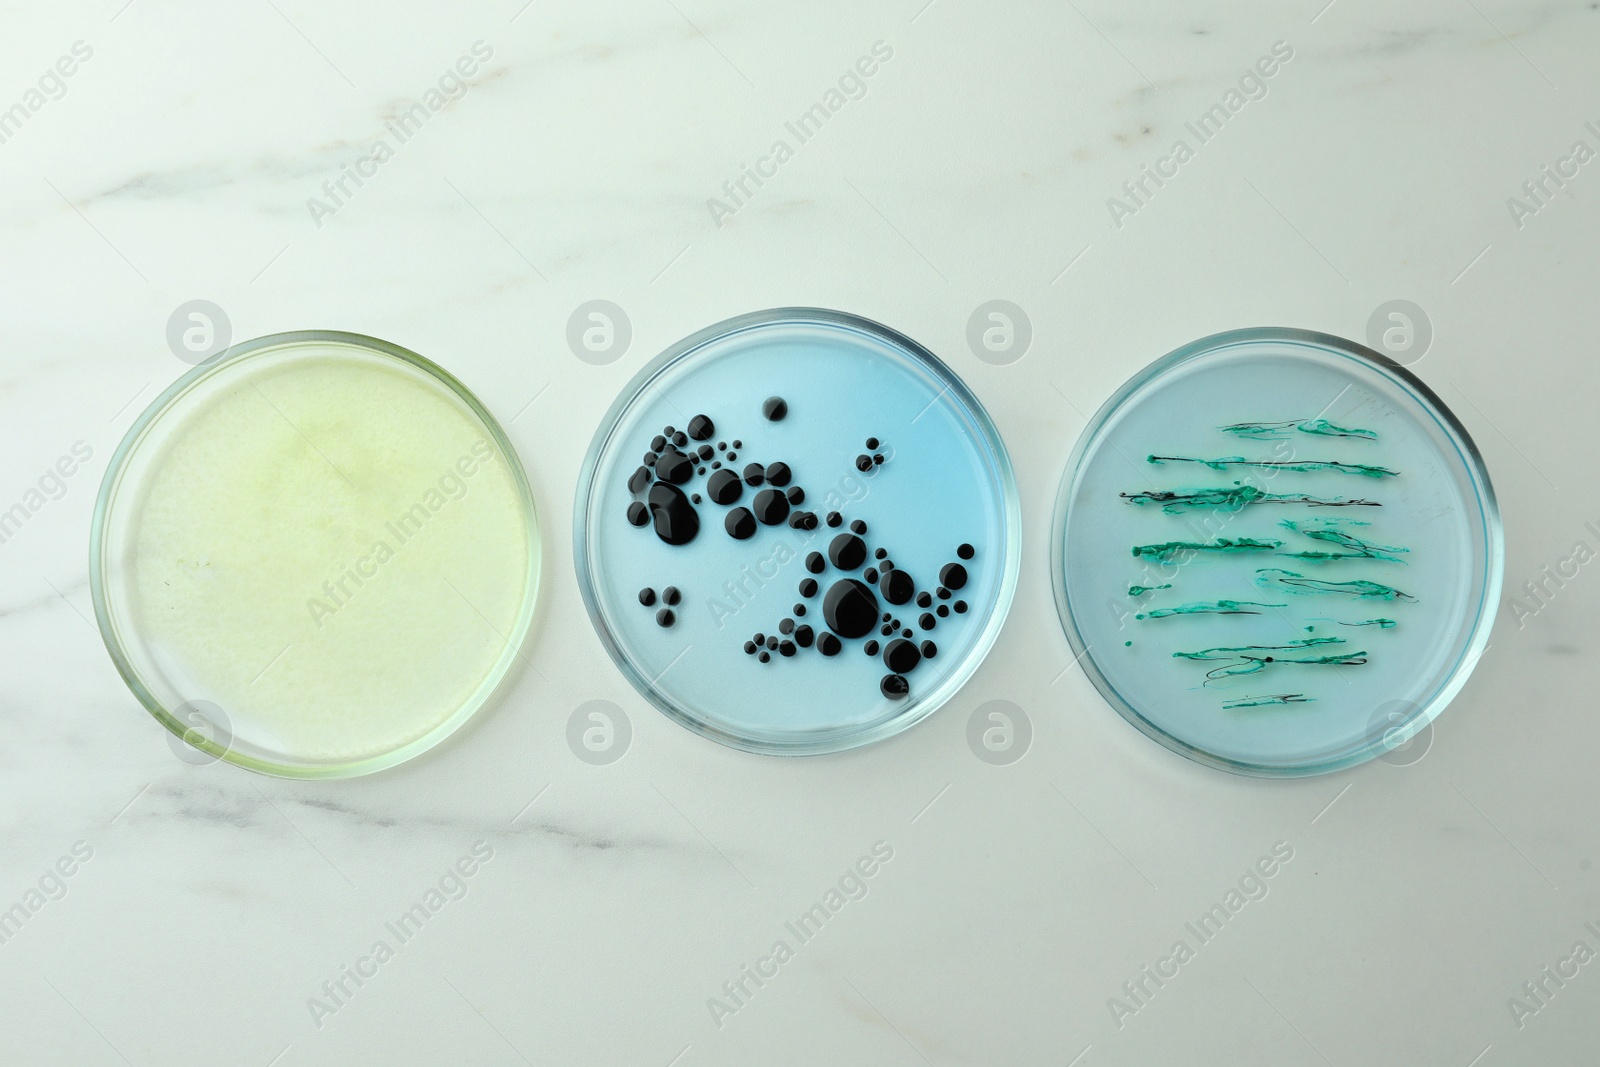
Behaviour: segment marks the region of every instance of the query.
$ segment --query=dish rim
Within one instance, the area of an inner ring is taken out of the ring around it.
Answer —
[[[1392,358],[1344,337],[1300,328],[1267,326],[1221,331],[1186,343],[1151,362],[1124,382],[1099,408],[1078,437],[1058,486],[1050,529],[1051,577],[1057,612],[1074,656],[1104,699],[1130,724],[1168,749],[1204,765],[1242,775],[1265,778],[1298,778],[1328,773],[1361,764],[1407,741],[1430,724],[1461,691],[1488,645],[1502,586],[1504,562],[1503,528],[1496,497],[1479,449],[1456,415],[1426,383]],[[1268,764],[1227,758],[1186,743],[1141,715],[1107,679],[1076,625],[1066,584],[1068,509],[1087,453],[1098,441],[1108,422],[1134,394],[1183,364],[1228,347],[1259,342],[1286,342],[1331,350],[1394,379],[1427,409],[1456,449],[1477,499],[1483,550],[1483,569],[1473,582],[1483,584],[1467,642],[1433,694],[1406,723],[1342,754],[1293,765]]]
[[[186,371],[147,406],[125,434],[109,462],[98,492],[91,520],[89,562],[91,596],[100,635],[122,679],[146,710],[177,739],[214,757],[255,772],[286,779],[315,780],[350,778],[381,771],[412,759],[435,747],[466,724],[499,690],[520,652],[534,617],[539,592],[542,543],[535,500],[522,463],[505,430],[471,390],[441,366],[400,345],[363,334],[334,330],[299,330],[268,334],[235,344]],[[295,764],[250,756],[202,735],[183,722],[152,691],[133,664],[112,614],[107,591],[107,528],[128,463],[160,420],[200,383],[250,358],[270,358],[272,351],[319,344],[343,345],[394,359],[419,371],[459,399],[485,428],[506,462],[528,532],[528,566],[521,611],[493,667],[479,685],[451,714],[422,736],[386,752],[338,764]]]
[[[579,588],[593,627],[611,658],[635,690],[670,719],[692,731],[734,749],[765,755],[817,755],[844,751],[879,741],[907,730],[944,706],[972,677],[990,653],[1009,613],[1020,567],[1020,497],[1009,454],[990,415],[962,379],[926,347],[891,327],[852,313],[815,307],[777,307],[745,313],[711,324],[668,346],[631,378],[608,407],[587,450],[577,481],[573,514],[574,560]],[[587,534],[596,483],[595,473],[620,421],[639,397],[669,370],[711,344],[746,332],[779,325],[820,325],[867,334],[898,349],[927,368],[945,388],[940,397],[951,396],[969,412],[984,439],[980,442],[1001,478],[1003,567],[995,601],[985,626],[959,669],[940,682],[929,696],[876,724],[782,739],[753,737],[721,727],[666,699],[624,651],[601,611]]]

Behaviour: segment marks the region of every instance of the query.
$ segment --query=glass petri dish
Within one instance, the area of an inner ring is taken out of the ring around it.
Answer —
[[[1078,445],[1061,483],[1051,537],[1057,606],[1074,653],[1105,698],[1133,725],[1168,748],[1212,767],[1262,776],[1311,775],[1396,752],[1431,723],[1464,683],[1487,643],[1503,572],[1502,533],[1494,495],[1479,454],[1463,427],[1425,384],[1391,360],[1349,340],[1302,330],[1260,327],[1201,338],[1160,359],[1125,384],[1098,412]]]
[[[112,660],[139,701],[186,746],[174,747],[184,758],[221,759],[260,772],[291,778],[338,778],[368,773],[412,758],[451,734],[485,703],[511,666],[532,619],[539,573],[539,528],[524,470],[499,425],[464,386],[432,362],[387,342],[344,332],[306,331],[271,335],[234,346],[179,379],[140,416],[113,457],[96,502],[91,539],[91,584],[97,620]]]
[[[1006,451],[981,405],[951,371],[915,341],[866,319],[823,309],[780,309],[748,314],[710,327],[671,347],[640,372],[605,416],[585,459],[575,505],[575,551],[580,590],[605,648],[642,695],[689,729],[736,748],[762,753],[803,754],[843,750],[890,736],[931,714],[970,677],[995,639],[1014,592],[1018,562],[1018,494]]]

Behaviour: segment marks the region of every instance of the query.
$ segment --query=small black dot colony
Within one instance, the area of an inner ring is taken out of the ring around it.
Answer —
[[[803,562],[809,574],[823,575],[831,568],[847,573],[860,571],[860,577],[837,577],[824,590],[816,578],[808,576],[798,582],[799,595],[808,600],[822,595],[822,620],[827,629],[814,637],[809,626],[796,626],[795,618],[784,618],[778,625],[780,633],[794,631],[798,647],[814,647],[822,656],[831,657],[841,653],[844,640],[867,638],[861,649],[869,656],[880,656],[889,673],[880,680],[880,693],[893,701],[907,697],[911,688],[906,676],[923,661],[934,658],[938,650],[932,639],[914,643],[912,624],[881,608],[916,602],[931,606],[935,596],[950,598],[949,587],[940,585],[936,593],[918,592],[913,578],[907,571],[896,567],[884,548],[870,553],[878,565],[861,570],[870,555],[864,538],[868,527],[858,519],[831,540],[826,553],[810,552]],[[921,613],[914,622],[921,630],[930,631],[951,614],[949,605],[939,604],[936,610]],[[958,586],[967,583],[966,569],[953,561],[941,569],[941,581],[957,581]],[[956,551],[958,557],[969,561],[977,554],[971,544],[961,544]],[[759,633],[745,645],[747,653],[756,654],[763,644]],[[793,617],[803,617],[808,613],[803,602],[794,606]],[[956,601],[953,606],[957,615],[967,612],[966,601]],[[885,641],[882,645],[870,636],[875,629]],[[844,525],[842,517],[830,525]],[[798,640],[804,630],[805,641]]]
[[[746,462],[742,468],[735,465],[742,439],[694,446],[691,441],[708,441],[716,434],[715,422],[703,413],[690,418],[686,432],[668,425],[652,438],[640,464],[625,480],[632,499],[626,512],[629,523],[639,527],[650,526],[661,540],[670,545],[687,545],[699,535],[702,521],[694,506],[705,500],[732,509],[724,516],[724,531],[738,541],[753,537],[761,527],[786,523],[797,530],[815,530],[821,523],[814,512],[801,509],[806,497],[803,487],[793,484],[793,468],[781,459],[770,463]],[[762,402],[762,416],[776,423],[788,415],[788,403],[775,395]],[[703,493],[689,491],[690,483],[704,475]],[[869,447],[877,447],[876,438],[869,438]]]
[[[682,432],[669,424],[651,439],[642,463],[627,478],[629,524],[651,528],[665,544],[688,545],[700,534],[702,493],[685,490],[695,478],[704,477],[703,499],[725,508],[723,530],[735,541],[755,537],[763,526],[813,531],[825,524],[833,533],[824,551],[808,552],[798,590],[804,601],[821,597],[819,627],[797,621],[811,610],[801,601],[776,626],[777,634],[756,633],[742,643],[744,652],[763,664],[811,651],[830,659],[844,651],[844,642],[865,638],[863,653],[880,658],[888,671],[878,684],[882,696],[895,701],[911,694],[906,675],[938,653],[933,640],[914,641],[916,630],[931,631],[951,615],[968,611],[964,600],[901,618],[890,609],[911,605],[927,610],[969,583],[968,567],[954,560],[941,566],[934,590],[920,590],[913,575],[895,565],[886,548],[868,546],[868,523],[831,511],[823,518],[801,507],[807,497],[786,461],[736,463],[742,439],[705,444],[717,433],[714,421],[706,414],[695,414]],[[865,473],[887,463],[881,440],[870,436],[852,464]],[[660,591],[656,621],[663,627],[673,626],[680,591],[669,585]],[[776,423],[789,416],[787,400],[773,395],[761,403],[762,419]],[[640,603],[648,608],[657,604],[658,592],[647,587],[639,592]],[[972,561],[977,551],[965,542],[954,551],[960,561]],[[825,585],[812,575],[824,576],[831,569],[837,575]],[[884,643],[869,637],[875,630]]]
[[[659,599],[663,606],[656,612],[655,617],[658,624],[664,628],[672,626],[676,620],[676,615],[672,608],[681,601],[681,592],[675,586],[667,586],[661,590]],[[645,587],[640,590],[638,596],[639,603],[646,608],[654,606],[657,602],[657,593],[653,588]]]

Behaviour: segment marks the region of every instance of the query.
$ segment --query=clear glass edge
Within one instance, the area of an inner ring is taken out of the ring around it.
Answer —
[[[574,559],[580,593],[595,630],[611,658],[637,692],[670,719],[700,735],[737,750],[764,755],[822,755],[856,748],[899,734],[936,712],[966,684],[989,654],[1009,613],[1020,570],[1020,495],[1007,450],[985,408],[967,386],[942,360],[916,341],[883,324],[847,312],[807,307],[783,307],[745,313],[708,326],[665,348],[630,379],[605,412],[585,456],[577,482],[573,514]],[[780,740],[751,737],[720,728],[662,698],[624,652],[605,621],[596,596],[586,536],[596,467],[622,415],[640,393],[674,364],[712,342],[746,330],[782,323],[817,323],[870,333],[906,350],[925,365],[973,415],[984,438],[984,448],[1003,481],[1005,560],[999,591],[990,618],[967,657],[966,666],[939,685],[915,710],[857,730],[831,730],[816,736]]]
[[[304,330],[263,335],[232,346],[181,375],[138,416],[113,453],[96,498],[90,527],[89,574],[94,613],[103,642],[125,684],[149,713],[180,740],[229,763],[264,775],[294,780],[326,780],[357,777],[399,765],[435,747],[464,726],[497,693],[519,654],[534,617],[540,582],[542,542],[532,490],[516,450],[498,422],[470,389],[439,365],[403,347],[381,339],[346,331]],[[528,574],[521,612],[502,653],[479,688],[448,719],[424,735],[396,749],[349,763],[294,765],[251,757],[206,738],[191,739],[189,727],[179,722],[144,683],[125,652],[107,601],[105,575],[105,525],[128,459],[148,431],[170,406],[197,384],[227,365],[264,350],[314,342],[343,344],[395,358],[429,375],[461,399],[486,427],[507,460],[531,532]]]

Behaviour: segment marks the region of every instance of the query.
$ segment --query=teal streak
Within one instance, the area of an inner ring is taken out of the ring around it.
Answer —
[[[1166,608],[1154,609],[1148,612],[1136,614],[1137,619],[1155,619],[1181,615],[1206,614],[1262,614],[1252,608],[1280,608],[1288,605],[1228,600],[1224,599],[1211,602],[1201,602]]]
[[[1212,488],[1189,488],[1118,494],[1134,505],[1158,504],[1166,514],[1177,514],[1190,509],[1201,509],[1237,511],[1248,505],[1265,503],[1282,504],[1304,504],[1314,507],[1381,506],[1380,502],[1356,498],[1328,498],[1299,493],[1270,493],[1251,485],[1238,484],[1232,487]]]
[[[1205,649],[1195,652],[1173,652],[1172,657],[1196,660],[1203,660],[1223,658],[1215,654],[1237,655],[1244,653],[1290,651],[1302,651],[1313,647],[1346,643],[1345,638],[1335,637],[1312,638],[1298,639],[1285,644],[1266,646],[1255,645],[1249,646],[1222,646]]]
[[[1286,519],[1279,522],[1279,526],[1311,539],[1336,545],[1346,550],[1338,553],[1315,551],[1283,553],[1296,558],[1315,560],[1325,560],[1349,558],[1369,558],[1404,563],[1398,555],[1410,552],[1408,548],[1382,545],[1368,541],[1336,528],[1330,523],[1316,523]]]
[[[1375,441],[1378,435],[1373,430],[1339,427],[1326,420],[1318,418],[1309,420],[1289,420],[1277,422],[1240,423],[1219,428],[1224,432],[1251,439],[1285,439],[1297,432],[1310,435],[1354,438]]]
[[[1294,703],[1312,702],[1315,698],[1306,697],[1304,694],[1294,693],[1245,698],[1241,700],[1223,704],[1223,709],[1229,709],[1248,708],[1269,705],[1284,705]]]
[[[1331,461],[1262,461],[1248,460],[1243,457],[1229,457],[1210,459],[1149,455],[1146,460],[1153,464],[1176,462],[1199,464],[1218,471],[1223,471],[1230,467],[1242,466],[1274,471],[1311,472],[1334,472],[1376,478],[1397,476],[1399,472],[1384,467]]]
[[[1327,594],[1332,595],[1349,595],[1356,599],[1376,599],[1414,602],[1416,598],[1395,588],[1375,582],[1364,580],[1337,582],[1308,578],[1295,572],[1277,568],[1257,569],[1256,584],[1263,587],[1275,587],[1297,595]]]
[[[1283,542],[1273,539],[1239,538],[1235,539],[1219,538],[1209,542],[1189,542],[1177,541],[1133,546],[1131,554],[1135,557],[1145,556],[1164,561],[1181,552],[1227,552],[1261,550],[1272,550],[1282,546]]]

